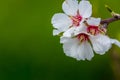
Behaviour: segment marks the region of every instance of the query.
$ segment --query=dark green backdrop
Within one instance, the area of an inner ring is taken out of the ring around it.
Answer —
[[[62,12],[62,10],[61,5],[64,0],[0,0],[0,80],[115,80],[114,78],[114,74],[111,67],[111,61],[110,52],[112,51],[113,47],[112,48],[109,52],[102,56],[98,55],[94,55],[96,56],[91,60],[93,61],[77,61],[74,59],[66,56],[63,52],[62,45],[60,45],[59,41],[59,37],[54,37],[52,36],[52,32],[53,28],[51,24],[51,19],[53,15],[53,14],[57,13]],[[90,0],[93,5],[93,16],[96,17],[100,17],[104,19],[104,18],[111,17],[110,13],[105,9],[104,5],[107,4],[113,8],[116,11],[120,13],[120,0]],[[110,25],[108,31],[109,36],[113,38],[116,38],[120,40],[120,32],[119,34],[120,28],[120,22],[115,22]],[[120,53],[119,48],[115,47],[118,52]]]

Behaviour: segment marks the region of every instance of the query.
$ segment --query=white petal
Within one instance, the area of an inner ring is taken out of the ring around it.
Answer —
[[[78,42],[80,42],[76,39],[72,39],[67,42],[63,44],[64,53],[68,56],[71,57],[76,58],[77,54]]]
[[[79,8],[79,12],[80,14],[83,18],[87,18],[91,16],[92,12],[92,6],[89,1],[80,1]]]
[[[62,13],[57,13],[59,14],[55,14],[52,18],[52,23],[54,27],[55,28],[60,30],[58,31],[66,31],[72,24],[72,20],[66,15]]]
[[[78,1],[76,0],[65,0],[63,3],[62,7],[64,12],[68,15],[72,16],[76,16],[77,15],[78,7]]]
[[[78,48],[77,52],[78,56],[77,55],[77,60],[83,60],[88,59],[86,60],[91,60],[94,55],[91,45],[86,41],[87,42],[82,42]]]
[[[81,33],[87,33],[87,29],[86,31],[87,27],[85,24],[81,23],[81,25],[77,27],[75,26],[71,27],[71,28],[64,32],[63,36],[66,37],[72,37],[77,35]]]
[[[53,36],[58,35],[62,32],[61,31],[54,29],[53,32]]]
[[[63,36],[67,37],[71,37],[75,35],[74,34],[75,27],[73,27],[64,32]]]
[[[60,43],[68,43],[73,41],[73,39],[71,38],[62,36],[61,38],[60,36]]]
[[[102,55],[111,48],[111,41],[109,37],[101,34],[100,35],[92,36],[91,35],[90,40],[93,46],[94,51],[98,54],[101,54]]]
[[[120,42],[119,41],[115,39],[111,39],[111,43],[117,45],[119,48],[120,46]]]
[[[87,27],[84,23],[80,23],[82,24],[80,26],[75,28],[74,35],[77,35],[81,33],[87,33],[87,29],[86,31]]]
[[[96,26],[100,25],[101,19],[102,18],[94,18],[92,17],[88,19],[87,22],[89,25]]]

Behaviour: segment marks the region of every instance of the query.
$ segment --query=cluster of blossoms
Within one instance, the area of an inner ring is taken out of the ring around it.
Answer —
[[[62,34],[62,36],[60,38],[60,43],[64,44],[63,45],[64,53],[68,56],[75,58],[78,60],[83,60],[88,59],[86,60],[91,60],[94,55],[94,52],[98,54],[102,55],[106,52],[111,48],[112,44],[115,44],[119,46],[120,48],[120,42],[114,39],[109,38],[106,34],[106,27],[105,29],[101,23],[100,25],[101,19],[102,18],[97,18],[91,17],[92,13],[92,6],[89,1],[87,1],[83,0],[78,3],[78,1],[76,0],[65,0],[62,5],[62,10],[63,8],[64,13],[59,13],[55,14],[52,18],[52,23],[54,27],[53,34],[53,35],[57,35]]]

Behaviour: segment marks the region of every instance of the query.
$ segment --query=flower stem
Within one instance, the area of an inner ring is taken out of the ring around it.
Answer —
[[[104,25],[104,28],[107,28],[110,23],[120,20],[120,15],[116,15],[118,16],[115,16],[111,18],[105,19],[101,21],[101,24]]]

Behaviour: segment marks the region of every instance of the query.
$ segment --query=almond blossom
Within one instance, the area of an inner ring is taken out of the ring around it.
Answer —
[[[80,34],[73,38],[68,37],[64,37],[62,36],[60,41],[63,45],[64,53],[68,56],[75,58],[78,60],[83,60],[88,59],[86,60],[91,60],[94,55],[93,50],[89,42],[89,36],[85,33],[80,33]]]
[[[81,31],[82,26],[81,28],[81,23],[83,23],[86,19],[90,17],[92,13],[92,6],[89,1],[85,1],[85,0],[80,1],[80,2],[79,4],[77,0],[65,0],[62,5],[62,10],[63,8],[64,13],[58,13],[53,16],[52,19],[51,23],[52,23],[54,28],[55,28],[53,31],[53,35],[58,35],[63,32],[66,32],[62,35],[70,36],[74,34],[74,31],[79,29],[79,27]]]
[[[105,53],[106,52],[111,48],[112,44],[115,44],[120,47],[120,42],[118,42],[118,41],[114,39],[110,39],[106,34],[105,36],[106,32],[106,29],[101,26],[103,25],[100,25],[101,19],[99,18],[91,18],[87,20],[88,25],[87,26],[87,31],[90,35],[89,38],[93,47],[93,49],[97,54],[101,54],[101,55]]]

